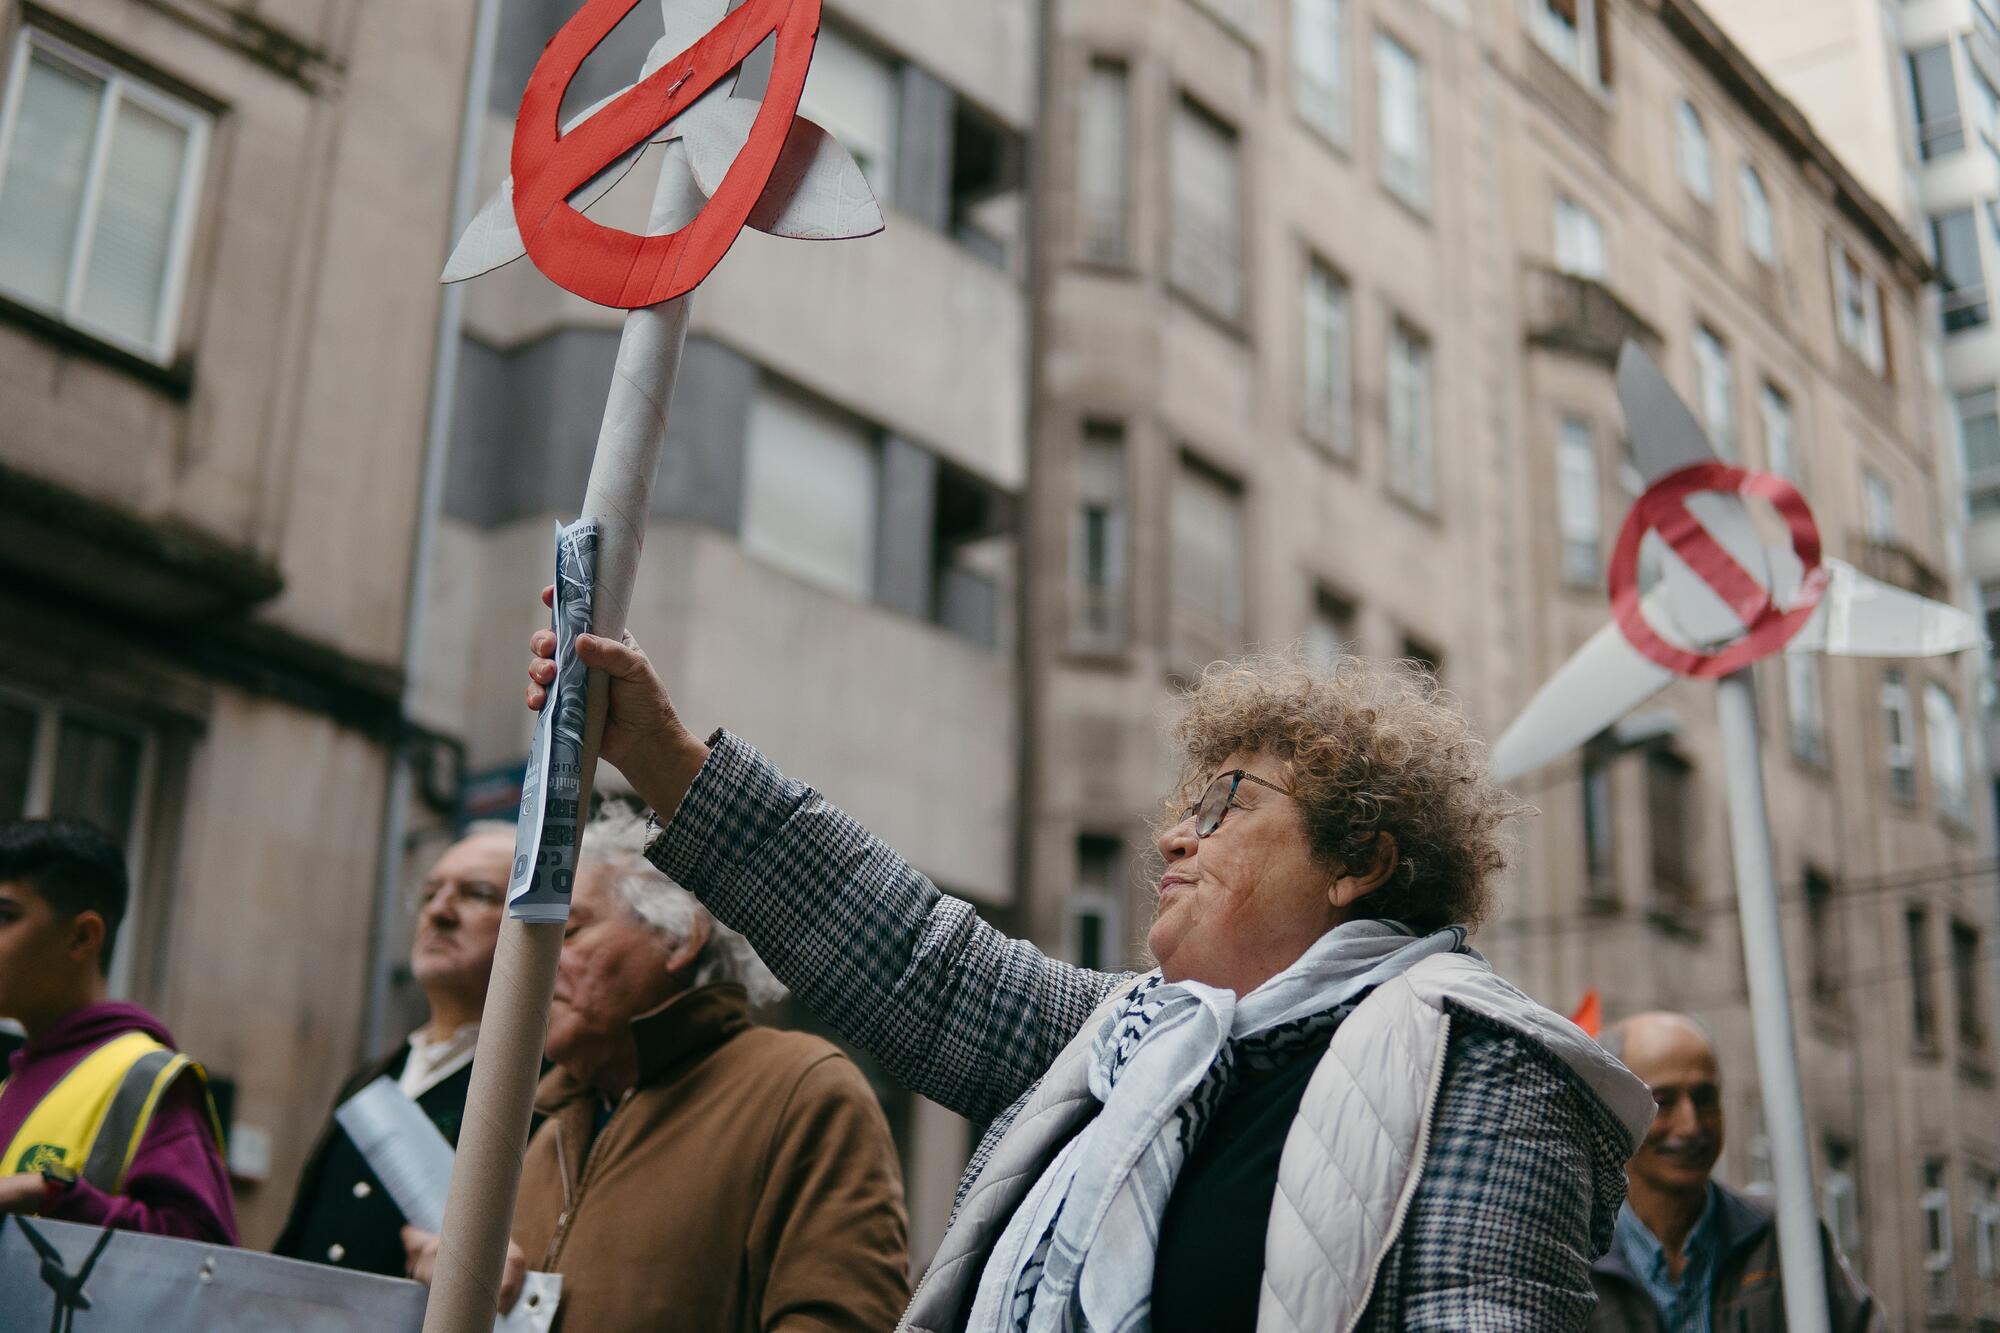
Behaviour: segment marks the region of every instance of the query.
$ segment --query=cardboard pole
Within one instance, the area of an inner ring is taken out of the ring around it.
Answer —
[[[423,1333],[486,1333],[492,1329],[563,931],[562,924],[525,924],[510,917],[502,924],[458,1146]],[[687,329],[688,297],[627,314],[581,516],[600,523],[592,632],[615,639],[625,627],[655,474]],[[682,145],[667,145],[648,231],[674,230],[705,202],[689,170]],[[603,675],[590,672],[578,810],[586,812],[607,705]]]
[[[1731,838],[1762,1100],[1773,1159],[1780,1261],[1787,1326],[1790,1333],[1821,1333],[1830,1328],[1805,1110],[1792,1018],[1763,779],[1752,672],[1746,667],[1719,681],[1718,708],[1730,806]]]

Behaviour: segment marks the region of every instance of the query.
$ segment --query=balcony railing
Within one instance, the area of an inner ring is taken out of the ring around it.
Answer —
[[[1946,595],[1947,586],[1943,576],[1922,557],[1899,542],[1876,539],[1857,534],[1853,542],[1854,563],[1864,573],[1873,578],[1927,598],[1940,599]]]
[[[1657,330],[1600,280],[1533,264],[1527,271],[1527,341],[1533,345],[1568,352],[1615,367],[1620,348],[1628,337],[1636,340],[1657,357],[1662,343]]]
[[[1941,312],[1944,329],[1948,334],[1985,325],[1990,321],[1990,308],[1985,287],[1982,283],[1966,287],[1944,290],[1941,300]]]

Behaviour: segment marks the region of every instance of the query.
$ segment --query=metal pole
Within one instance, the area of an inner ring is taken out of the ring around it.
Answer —
[[[420,483],[419,502],[403,633],[403,680],[398,721],[407,721],[412,710],[421,670],[422,633],[429,600],[429,575],[451,431],[465,303],[464,284],[445,285],[435,328],[431,383]],[[362,1058],[371,1057],[389,1043],[389,1005],[412,777],[400,735],[391,746],[391,765],[378,866],[378,882],[371,923],[369,964],[362,1030]],[[481,133],[488,111],[503,0],[478,0],[461,120],[446,247],[454,244],[476,210]]]
[[[1730,822],[1740,921],[1752,1010],[1759,1079],[1774,1168],[1779,1252],[1788,1333],[1823,1333],[1830,1328],[1807,1125],[1792,1018],[1763,779],[1753,677],[1746,667],[1719,682],[1718,709],[1730,806]]]
[[[490,1329],[512,1223],[521,1165],[563,933],[561,924],[525,924],[508,917],[502,925],[475,1056],[423,1333],[487,1333]],[[687,329],[690,298],[682,297],[655,307],[633,310],[626,318],[581,514],[600,523],[592,632],[614,639],[624,630],[654,482]],[[648,229],[655,234],[671,231],[691,218],[704,201],[687,166],[684,144],[673,142],[666,147]],[[587,811],[608,699],[602,672],[591,671],[578,810]]]

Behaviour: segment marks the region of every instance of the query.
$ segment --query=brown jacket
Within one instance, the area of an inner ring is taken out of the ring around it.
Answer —
[[[1721,1250],[1712,1284],[1710,1333],[1782,1333],[1786,1326],[1779,1272],[1776,1227],[1761,1205],[1717,1183]],[[1599,1300],[1588,1333],[1655,1333],[1663,1327],[1657,1307],[1615,1246],[1593,1266],[1592,1276]],[[1832,1333],[1886,1333],[1887,1326],[1878,1303],[1852,1270],[1823,1226],[1822,1253]]]
[[[741,987],[722,985],[694,989],[633,1024],[639,1050],[639,1080],[593,1135],[601,1103],[596,1095],[558,1068],[538,1088],[536,1108],[548,1117],[528,1144],[513,1231],[531,1266],[562,1274],[563,1290],[556,1328],[571,1333],[822,1333],[878,1333],[893,1327],[908,1296],[906,1222],[897,1156],[881,1108],[860,1072],[837,1048],[817,1037],[752,1025]]]

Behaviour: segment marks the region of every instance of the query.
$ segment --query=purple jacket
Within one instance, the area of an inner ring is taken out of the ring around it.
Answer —
[[[238,1240],[229,1181],[211,1125],[205,1088],[196,1077],[181,1077],[161,1097],[128,1170],[123,1192],[112,1196],[81,1180],[72,1184],[43,1214],[59,1220],[234,1245]],[[0,1093],[0,1146],[12,1141],[37,1103],[82,1059],[106,1041],[128,1031],[139,1030],[171,1047],[174,1041],[163,1023],[135,1004],[106,1001],[74,1010],[10,1056],[10,1075]]]

